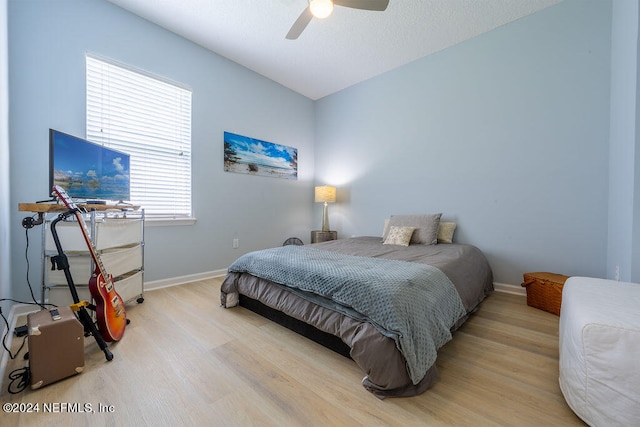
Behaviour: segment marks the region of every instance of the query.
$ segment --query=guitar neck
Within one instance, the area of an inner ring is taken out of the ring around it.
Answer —
[[[93,260],[99,270],[101,275],[106,278],[105,270],[99,255],[93,243],[90,238],[86,223],[82,214],[77,206],[62,187],[55,185],[52,190],[58,199],[69,209],[73,211],[82,231],[84,239],[91,254]]]
[[[82,234],[91,254],[93,260],[103,277],[108,277],[105,273],[103,264],[99,255],[94,245],[89,236],[89,232],[84,218],[80,212],[76,210],[75,215],[77,220],[81,227]]]

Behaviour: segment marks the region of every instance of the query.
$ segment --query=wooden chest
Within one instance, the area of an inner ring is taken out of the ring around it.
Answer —
[[[527,305],[558,315],[560,315],[560,310],[562,298],[562,292],[565,281],[570,277],[560,274],[545,272],[532,272],[523,274],[524,282],[520,285],[526,288],[527,298]]]

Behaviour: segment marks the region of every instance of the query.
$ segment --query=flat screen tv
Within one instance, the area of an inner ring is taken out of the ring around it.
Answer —
[[[49,134],[50,149],[49,154],[49,195],[54,185],[58,185],[65,189],[68,195],[73,199],[91,201],[128,201],[130,197],[130,156],[126,153],[111,149],[88,141],[84,139],[69,135],[56,130],[50,129]]]

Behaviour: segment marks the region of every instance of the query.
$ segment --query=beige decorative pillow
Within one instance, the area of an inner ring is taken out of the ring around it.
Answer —
[[[438,235],[437,239],[439,243],[453,243],[453,238],[454,233],[457,224],[454,222],[440,222],[439,224]]]
[[[394,245],[409,246],[410,241],[415,228],[413,227],[391,226],[388,234],[386,238],[383,243],[384,244]]]

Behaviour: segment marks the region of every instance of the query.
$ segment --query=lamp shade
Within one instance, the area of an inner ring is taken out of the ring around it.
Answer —
[[[315,202],[331,202],[331,203],[336,201],[336,187],[332,186],[315,186]]]

